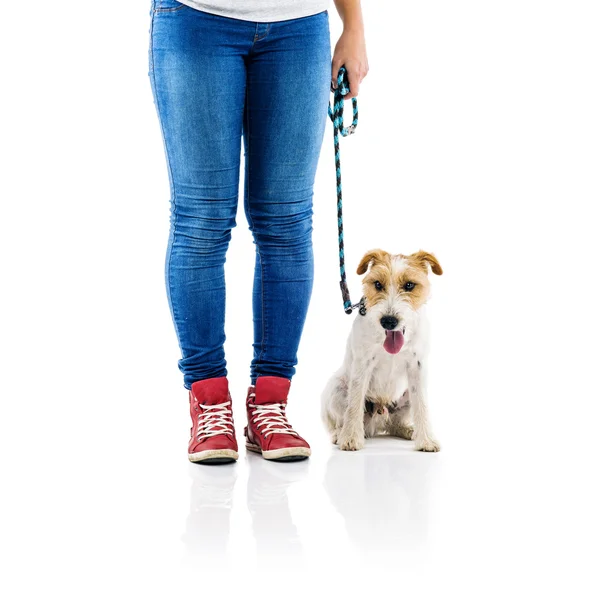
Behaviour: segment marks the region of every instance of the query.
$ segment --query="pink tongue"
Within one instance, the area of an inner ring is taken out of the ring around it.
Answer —
[[[386,337],[383,346],[385,350],[389,353],[394,354],[398,353],[401,349],[404,343],[404,339],[403,334],[399,331],[386,331]]]

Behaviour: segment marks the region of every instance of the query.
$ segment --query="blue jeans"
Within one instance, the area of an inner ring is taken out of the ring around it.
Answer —
[[[165,272],[168,300],[182,356],[178,363],[187,388],[198,380],[227,375],[225,355],[225,260],[237,210],[242,136],[245,150],[244,209],[256,249],[252,299],[254,350],[250,367],[251,383],[261,374],[292,378],[297,362],[297,352],[311,296],[314,271],[312,241],[313,185],[326,122],[331,80],[331,53],[327,12],[288,21],[262,23],[226,18],[197,10],[173,0],[152,0],[150,38],[150,78],[167,158],[171,195],[171,221]]]

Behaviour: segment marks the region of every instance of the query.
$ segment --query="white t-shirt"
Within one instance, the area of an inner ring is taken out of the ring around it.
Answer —
[[[316,14],[328,9],[329,0],[206,0],[178,0],[182,3],[199,10],[227,17],[258,22],[271,22],[298,18]]]

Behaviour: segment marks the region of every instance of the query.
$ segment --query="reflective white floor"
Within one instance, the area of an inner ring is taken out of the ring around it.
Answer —
[[[459,598],[587,597],[588,537],[588,471],[572,457],[568,464],[564,445],[549,439],[545,447],[530,448],[499,438],[495,446],[477,448],[473,435],[447,439],[440,454],[415,453],[410,442],[387,438],[370,440],[363,452],[343,453],[330,445],[319,427],[311,426],[313,457],[305,462],[278,465],[243,451],[236,465],[206,466],[185,463],[184,445],[154,434],[168,425],[156,414],[141,421],[146,436],[154,435],[153,448],[141,456],[133,456],[134,440],[116,437],[105,439],[101,453],[77,454],[56,419],[49,438],[51,453],[35,459],[35,452],[16,453],[2,466],[11,483],[4,488],[2,540],[7,598],[30,598],[50,592],[62,598],[176,598],[220,593],[222,597],[259,597],[260,588],[281,590],[281,595],[375,593],[394,595],[402,591],[420,599],[435,594]],[[100,437],[104,417],[98,416],[89,431]],[[99,407],[90,403],[82,412],[90,420]]]

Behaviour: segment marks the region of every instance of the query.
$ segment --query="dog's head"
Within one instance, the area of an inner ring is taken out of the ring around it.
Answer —
[[[363,289],[367,311],[366,317],[385,337],[383,343],[384,349],[391,354],[396,354],[401,350],[406,340],[411,339],[416,323],[417,311],[427,301],[430,292],[429,269],[438,276],[444,272],[435,256],[422,250],[410,255],[393,255],[381,249],[367,251],[360,262],[356,272],[360,275],[365,274],[363,280]]]

